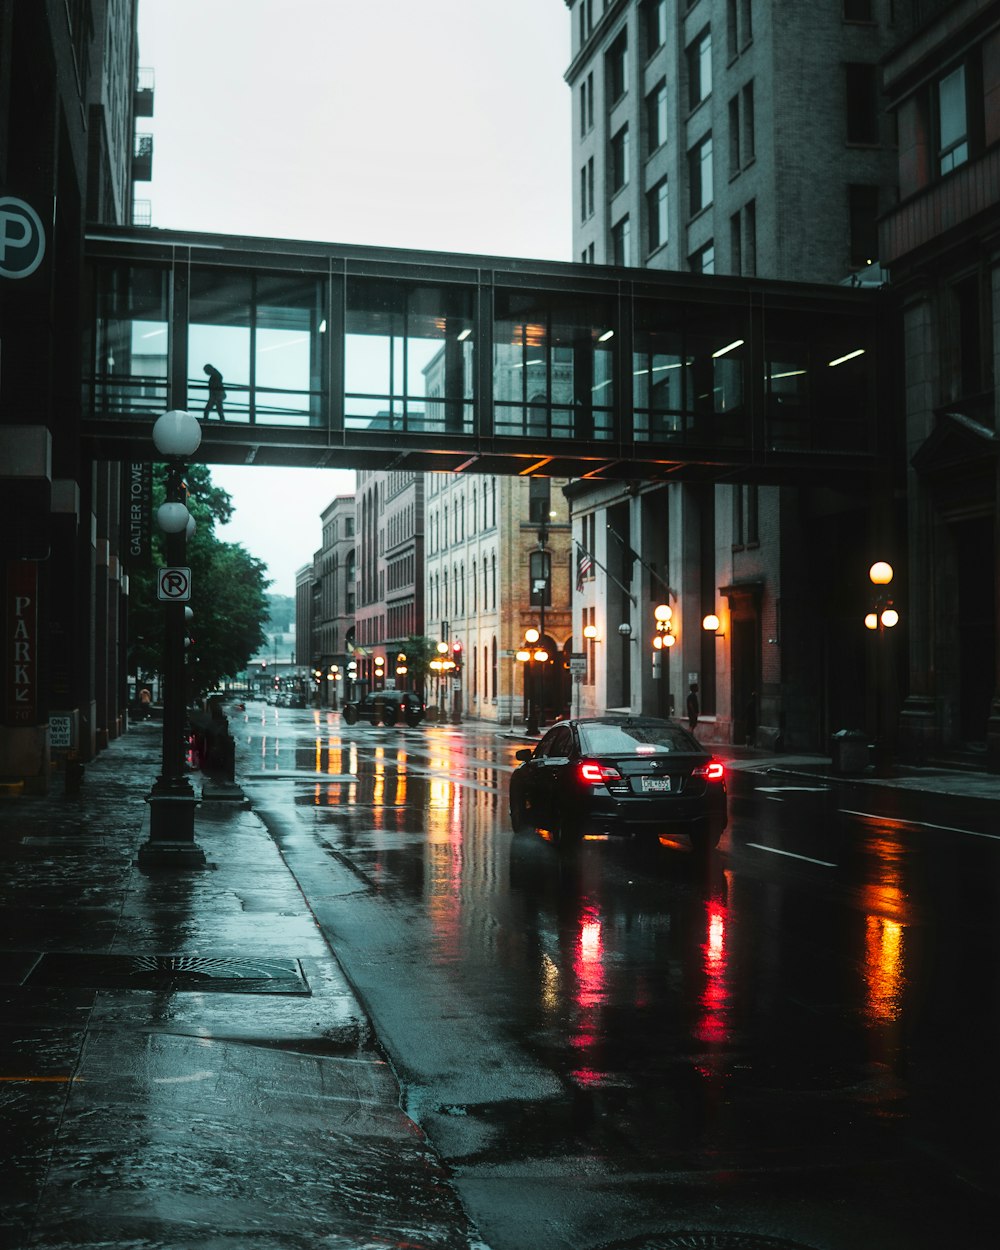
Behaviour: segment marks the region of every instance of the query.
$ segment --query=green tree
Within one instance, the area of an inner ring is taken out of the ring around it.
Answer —
[[[412,635],[407,638],[404,649],[407,657],[407,665],[408,675],[420,691],[425,689],[432,671],[429,667],[430,661],[437,656],[437,641],[427,636],[418,636]]]
[[[196,522],[196,531],[187,544],[186,559],[192,571],[192,608],[194,615],[189,630],[193,642],[186,654],[189,698],[196,698],[219,685],[224,678],[237,676],[265,641],[263,626],[268,613],[266,566],[239,544],[223,542],[216,537],[215,526],[229,520],[233,511],[230,495],[212,483],[208,466],[191,465],[184,476],[188,490],[187,505]],[[164,542],[154,525],[153,552],[154,569],[137,569],[130,576],[129,632],[130,644],[130,671],[147,672],[163,670],[164,606],[157,601],[155,567],[165,564]],[[164,471],[154,466],[153,514],[164,498]]]

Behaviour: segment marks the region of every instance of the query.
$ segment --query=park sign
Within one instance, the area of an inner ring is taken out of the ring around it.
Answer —
[[[0,278],[19,279],[28,277],[36,271],[44,258],[46,241],[44,229],[39,215],[27,202],[17,198],[6,196],[0,198]]]

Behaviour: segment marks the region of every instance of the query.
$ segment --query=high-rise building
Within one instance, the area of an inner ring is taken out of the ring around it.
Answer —
[[[763,0],[566,0],[572,19],[571,59],[566,77],[573,94],[574,256],[584,262],[683,270],[704,274],[827,283],[880,281],[877,220],[895,202],[895,135],[881,89],[880,61],[909,28],[907,7],[871,0],[825,0],[821,4],[792,5]],[[698,732],[705,739],[815,748],[835,729],[864,719],[863,683],[832,679],[865,663],[839,618],[856,600],[854,582],[865,577],[870,512],[866,495],[754,483],[721,486],[708,480],[667,485],[571,483],[569,489],[577,547],[591,562],[574,607],[574,633],[595,632],[582,695],[588,711],[621,706],[643,711],[682,710],[689,686],[697,684],[701,716]],[[683,362],[656,350],[631,362],[635,393],[686,386]],[[747,367],[739,342],[732,342],[707,401],[723,412]],[[676,643],[653,668],[654,609],[669,606]],[[771,364],[770,390],[792,396],[798,379]]]
[[[995,0],[961,0],[918,6],[922,22],[884,61],[885,91],[898,136],[899,202],[882,218],[880,255],[889,268],[902,327],[902,408],[905,418],[909,559],[899,563],[900,580],[908,589],[908,667],[900,726],[900,746],[915,759],[961,748],[1000,772],[998,577],[997,513],[999,498],[996,448],[1000,424],[995,383],[1000,366],[1000,255],[997,226],[1000,217],[1000,4]]]
[[[141,467],[93,460],[80,447],[80,403],[83,222],[127,223],[132,216],[134,182],[150,176],[151,140],[133,148],[135,117],[152,113],[149,79],[138,80],[136,29],[137,0],[73,0],[60,4],[0,0],[0,529],[0,579],[5,615],[18,611],[0,677],[0,777],[38,789],[47,787],[53,754],[75,753],[85,760],[122,729],[127,702],[127,645],[123,630],[129,562],[148,557],[148,541],[123,529],[122,502],[125,484],[144,495],[149,485]]]

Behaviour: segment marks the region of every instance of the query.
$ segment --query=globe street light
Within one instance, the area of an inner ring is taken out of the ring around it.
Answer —
[[[167,464],[166,499],[157,512],[157,520],[165,535],[166,568],[158,576],[158,595],[165,601],[162,768],[147,798],[150,809],[150,835],[139,853],[139,866],[200,867],[206,863],[203,851],[194,842],[194,814],[197,801],[185,770],[185,726],[187,702],[185,680],[186,623],[193,614],[187,604],[190,594],[190,572],[185,567],[186,539],[193,530],[193,519],[186,505],[183,477],[188,461],[201,444],[201,428],[197,419],[187,411],[173,410],[161,415],[153,425],[152,442]]]
[[[893,567],[886,561],[877,561],[869,568],[869,579],[877,593],[871,610],[866,615],[864,621],[866,628],[877,635],[875,647],[875,739],[873,751],[873,760],[876,776],[884,777],[892,775],[891,745],[885,738],[885,725],[888,718],[887,704],[889,695],[887,658],[883,653],[888,644],[885,630],[892,630],[899,622],[899,614],[894,605],[889,588],[894,576]]]

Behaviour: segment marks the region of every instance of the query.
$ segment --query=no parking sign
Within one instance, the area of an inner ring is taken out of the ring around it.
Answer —
[[[188,602],[191,597],[191,569],[187,567],[167,567],[158,569],[157,595],[158,600],[168,602]]]

